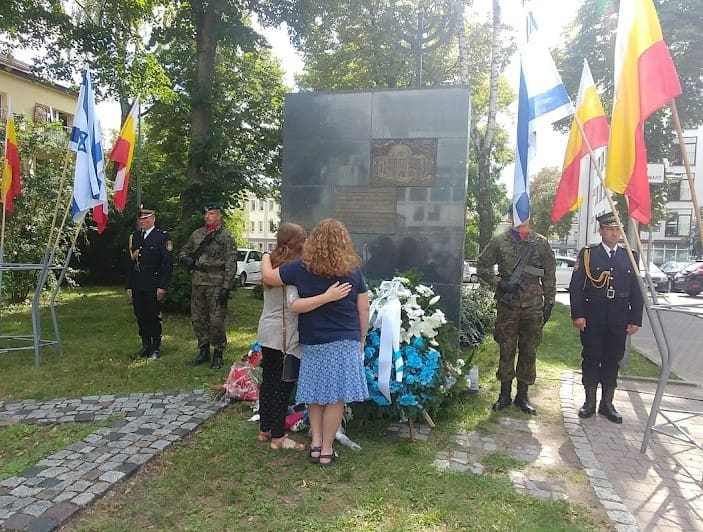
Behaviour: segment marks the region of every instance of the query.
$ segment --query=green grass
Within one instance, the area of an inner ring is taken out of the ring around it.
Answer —
[[[410,444],[387,439],[388,420],[379,419],[367,409],[357,409],[348,434],[364,448],[359,454],[344,449],[340,463],[324,471],[307,463],[304,453],[272,452],[256,440],[257,424],[246,421],[251,415],[250,405],[237,403],[203,425],[195,434],[170,448],[119,489],[106,496],[71,523],[72,529],[118,531],[135,529],[176,530],[458,530],[473,529],[514,530],[592,530],[606,527],[585,508],[563,502],[543,502],[517,493],[502,471],[522,465],[503,455],[489,456],[488,474],[479,476],[436,469],[433,464],[436,451],[449,448],[456,430],[475,430],[489,434],[498,416],[490,410],[497,388],[494,377],[498,349],[489,337],[475,359],[481,369],[481,392],[465,395],[447,404],[438,416],[429,441]],[[208,388],[224,380],[226,371],[185,365],[196,353],[196,344],[188,316],[165,315],[163,357],[158,361],[132,361],[129,356],[139,348],[134,318],[121,289],[105,288],[63,293],[57,312],[66,355],[59,357],[54,347],[43,349],[41,366],[35,369],[30,353],[16,353],[0,356],[0,399],[41,398],[118,393]],[[538,356],[538,387],[557,387],[562,370],[580,367],[580,344],[565,307],[558,306],[545,330],[545,339]],[[227,362],[241,358],[255,338],[261,303],[250,290],[238,290],[229,305]],[[3,331],[24,332],[29,325],[27,308],[3,310]],[[46,436],[40,430],[22,437],[23,445],[31,447]],[[8,432],[12,427],[0,430],[0,446],[18,438]]]
[[[5,427],[0,432],[0,481],[8,478],[34,465],[43,458],[52,454],[83,438],[106,424],[106,423],[68,423],[57,425],[32,425],[18,424]]]

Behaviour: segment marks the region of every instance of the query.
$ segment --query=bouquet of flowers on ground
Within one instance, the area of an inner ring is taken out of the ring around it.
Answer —
[[[436,306],[440,298],[430,287],[415,283],[405,277],[396,277],[389,281],[384,281],[381,286],[370,293],[372,303],[369,330],[366,340],[364,355],[366,377],[371,398],[381,409],[407,416],[418,417],[436,411],[449,390],[466,380],[457,378],[462,372],[463,360],[456,357],[456,352],[445,339],[449,335],[443,334],[449,326],[444,313]]]

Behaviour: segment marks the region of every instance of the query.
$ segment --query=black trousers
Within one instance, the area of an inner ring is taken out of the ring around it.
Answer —
[[[151,339],[153,347],[160,347],[162,332],[162,323],[161,302],[157,301],[156,289],[144,290],[132,289],[132,298],[134,313],[137,320],[140,338],[146,337]]]
[[[260,432],[266,432],[270,431],[272,438],[279,438],[285,436],[284,425],[290,400],[290,396],[295,384],[294,382],[286,382],[281,380],[283,365],[283,355],[281,351],[261,346],[263,356],[261,364],[263,372],[259,396]]]
[[[589,302],[587,307],[586,318],[586,328],[580,335],[582,346],[582,384],[586,386],[601,384],[608,386],[616,387],[619,370],[619,365],[624,356],[628,310],[628,301],[615,299],[613,300]]]

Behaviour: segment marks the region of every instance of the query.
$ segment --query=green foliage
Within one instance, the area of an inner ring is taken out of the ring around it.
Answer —
[[[192,275],[178,264],[174,268],[166,297],[164,301],[164,309],[169,312],[184,314],[190,314],[191,287],[190,281]]]
[[[496,314],[496,307],[493,293],[481,285],[474,288],[463,287],[461,302],[461,322],[458,337],[460,344],[473,350],[479,347],[483,342],[487,334],[491,333],[494,326]]]
[[[67,174],[62,182],[61,162],[66,155],[67,136],[60,124],[36,124],[17,115],[16,120],[17,139],[22,167],[21,176],[21,194],[14,200],[14,215],[6,217],[4,252],[4,262],[22,264],[42,264],[55,214],[54,230],[59,228],[66,204],[72,193],[72,175]],[[35,289],[39,270],[4,272],[2,282],[2,298],[4,304],[24,302]],[[69,217],[53,260],[53,265],[63,265],[76,226]],[[5,138],[5,121],[0,126],[0,137]],[[67,282],[73,282],[73,271],[67,271]],[[61,189],[63,193],[60,205],[56,205]],[[50,284],[55,277],[53,270],[50,274]]]
[[[530,226],[538,233],[549,239],[553,234],[563,239],[567,237],[570,231],[575,212],[566,213],[556,224],[551,222],[551,212],[558,185],[561,178],[561,170],[556,167],[548,167],[540,170],[530,183]]]

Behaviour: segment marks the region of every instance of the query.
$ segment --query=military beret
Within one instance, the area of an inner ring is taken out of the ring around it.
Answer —
[[[217,201],[211,201],[205,206],[203,211],[206,212],[212,210],[220,210],[221,212],[222,208],[221,203]]]
[[[154,205],[149,203],[141,203],[138,208],[137,217],[140,219],[149,217],[156,214],[156,210]]]
[[[600,227],[619,227],[620,225],[618,221],[613,212],[608,212],[596,217]]]

